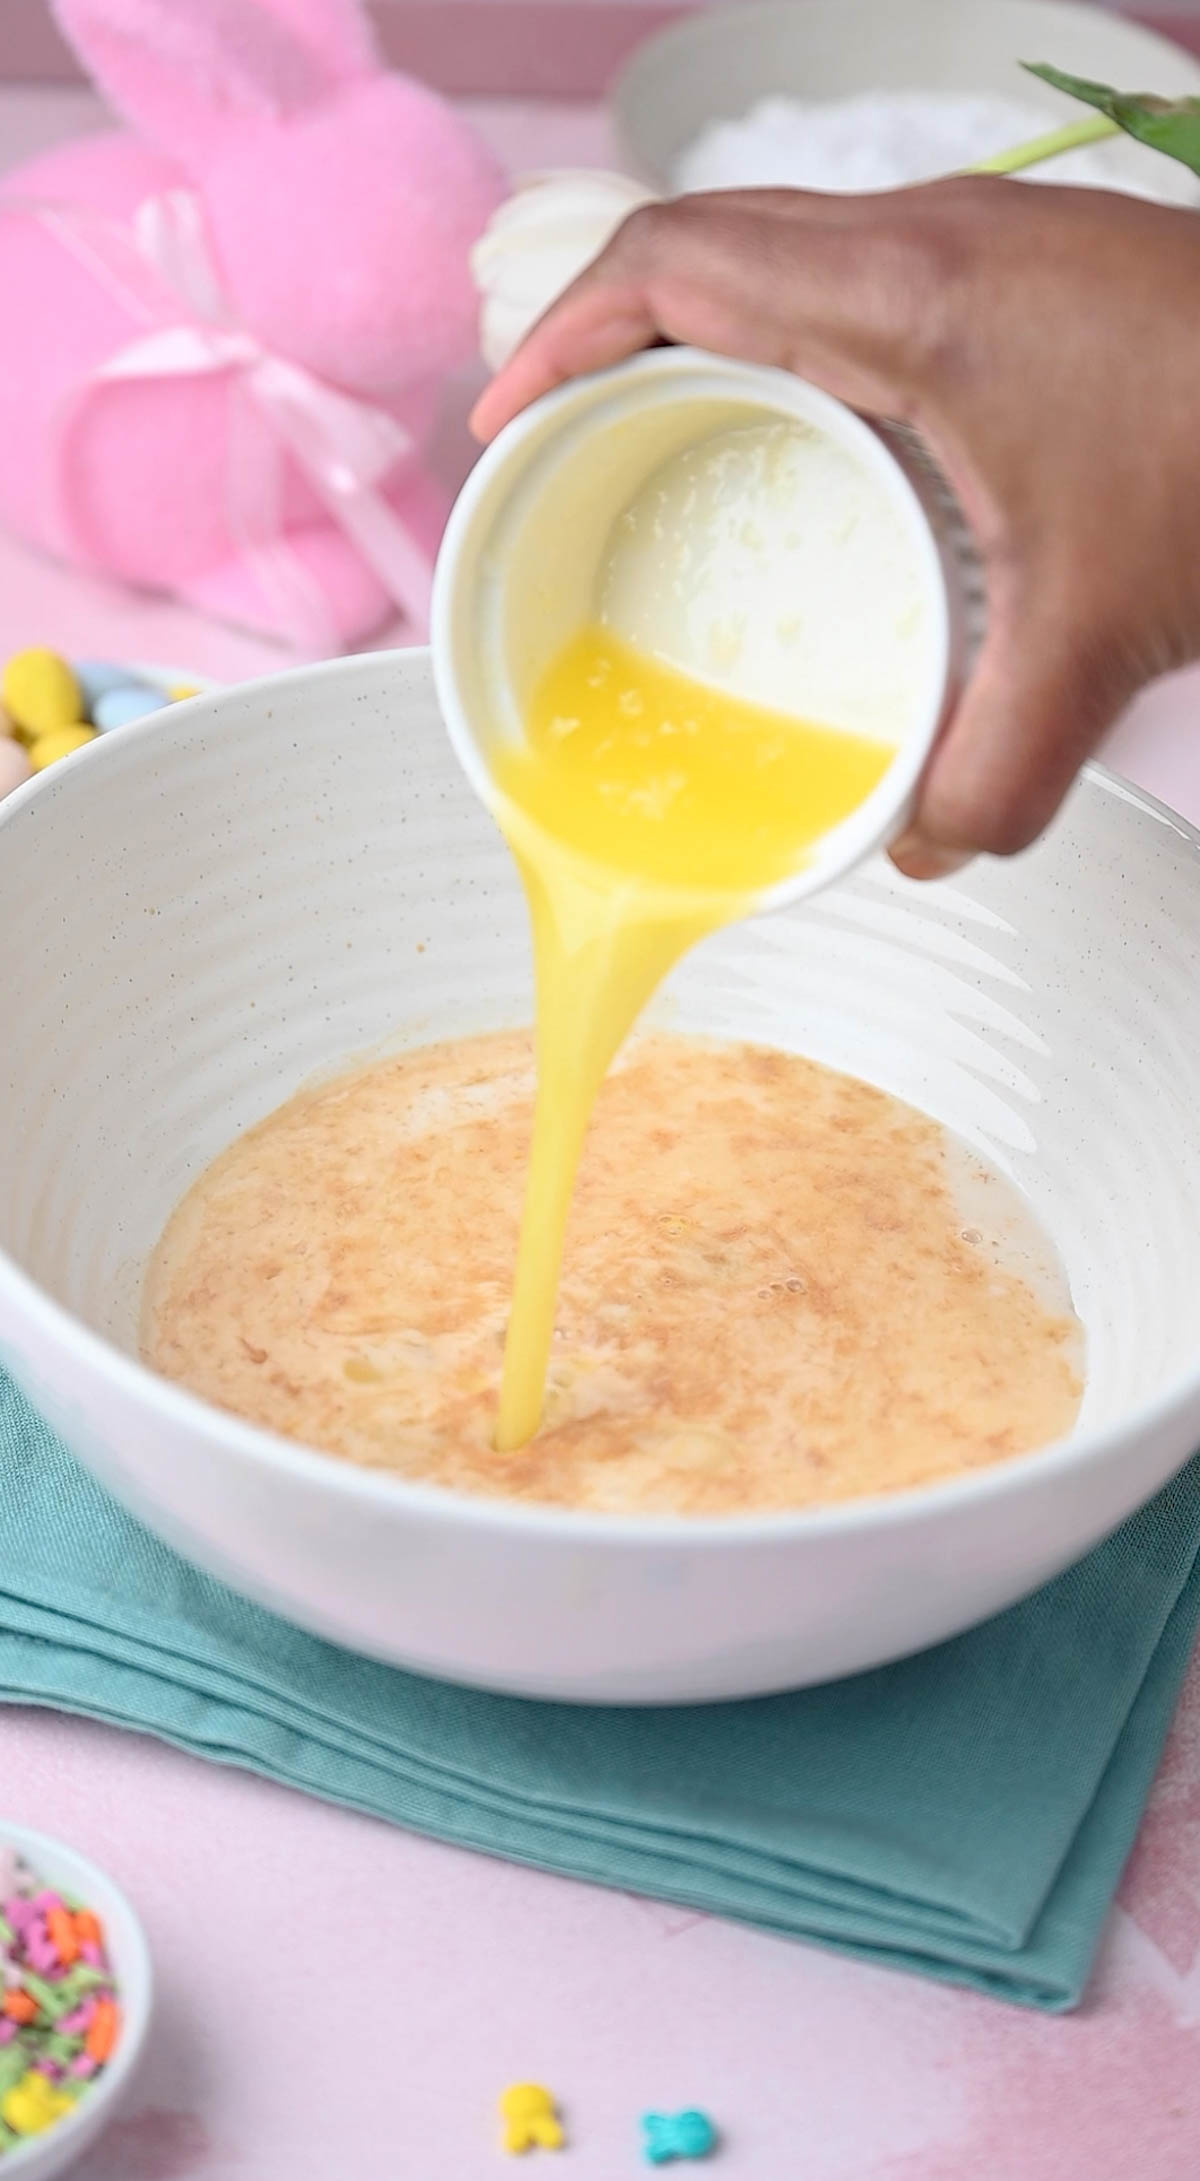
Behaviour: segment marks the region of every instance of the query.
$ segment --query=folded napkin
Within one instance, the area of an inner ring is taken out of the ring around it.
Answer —
[[[0,1700],[53,1706],[155,1734],[180,1746],[461,1845],[691,1906],[1053,2010],[1077,2002],[1155,1770],[1200,1613],[1200,1457],[1113,1538],[1036,1596],[968,1634],[909,1661],[797,1695],[696,1708],[584,1710],[460,1690],[373,1663],[303,1633],[192,1569],[112,1503],[0,1375]]]

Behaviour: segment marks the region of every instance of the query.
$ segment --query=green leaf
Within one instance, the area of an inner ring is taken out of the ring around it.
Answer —
[[[1146,93],[1123,93],[1107,85],[1072,76],[1046,64],[1021,63],[1026,70],[1054,88],[1099,110],[1128,135],[1200,174],[1200,98],[1192,97],[1171,101]]]

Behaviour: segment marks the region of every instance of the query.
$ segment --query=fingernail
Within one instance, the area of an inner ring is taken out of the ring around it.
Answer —
[[[934,843],[915,830],[910,830],[899,837],[889,848],[890,859],[902,873],[911,879],[927,882],[947,878],[964,868],[973,859],[970,852]]]

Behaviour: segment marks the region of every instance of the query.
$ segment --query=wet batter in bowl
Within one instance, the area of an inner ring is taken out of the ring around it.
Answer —
[[[1081,1337],[1060,1268],[1018,1195],[927,1118],[863,1083],[778,1051],[655,1034],[636,1041],[602,1087],[573,1200],[543,1426],[533,1441],[500,1455],[492,1439],[529,1145],[535,1076],[528,1039],[504,1034],[411,1051],[301,1094],[235,1143],[199,1181],[169,1223],[147,1281],[143,1351],[151,1365],[222,1407],[346,1460],[463,1491],[609,1512],[714,1515],[820,1505],[972,1471],[1069,1432],[1081,1397]]]

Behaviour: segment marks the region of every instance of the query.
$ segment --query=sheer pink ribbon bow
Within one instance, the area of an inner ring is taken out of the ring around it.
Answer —
[[[431,559],[396,515],[382,490],[389,475],[412,450],[412,438],[389,411],[340,389],[264,345],[237,323],[208,250],[200,204],[192,191],[180,188],[149,199],[140,206],[130,227],[66,204],[9,197],[0,200],[0,209],[31,212],[149,328],[101,366],[72,399],[74,413],[92,388],[107,382],[222,372],[237,375],[227,481],[230,530],[298,645],[323,652],[338,646],[328,607],[315,577],[288,544],[281,504],[286,457],[292,456],[332,518],[350,539],[419,636],[427,631],[432,575]],[[59,526],[69,542],[78,535],[64,459],[68,430],[63,429],[64,473],[60,495]]]

